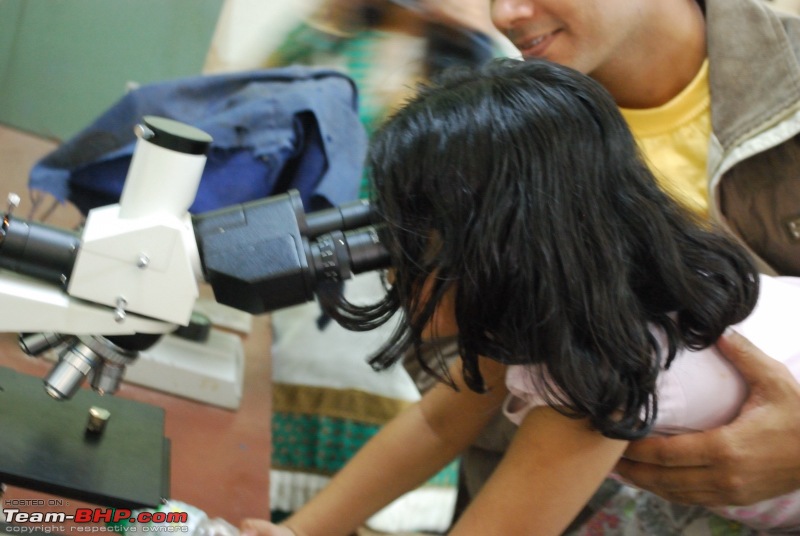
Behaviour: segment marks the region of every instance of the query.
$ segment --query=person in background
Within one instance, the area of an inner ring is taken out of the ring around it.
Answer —
[[[800,120],[800,66],[797,59],[800,46],[800,20],[794,15],[776,13],[762,0],[491,0],[492,18],[496,27],[517,47],[523,58],[543,58],[575,68],[600,82],[614,96],[661,185],[702,217],[719,224],[747,247],[763,273],[800,275]],[[747,357],[742,372],[747,376],[751,395],[740,417],[728,425],[697,434],[633,442],[617,469],[636,485],[655,492],[674,504],[667,504],[648,494],[625,498],[613,481],[594,500],[572,527],[581,527],[596,509],[606,506],[583,531],[601,530],[610,535],[612,522],[623,530],[620,518],[609,515],[608,498],[616,496],[620,510],[659,511],[669,517],[689,515],[673,503],[703,505],[748,504],[800,488],[800,385],[790,377],[776,373],[772,362],[760,351],[745,345],[728,350]],[[467,496],[473,496],[488,478],[514,432],[499,415],[461,460]],[[705,516],[703,509],[695,508],[692,515]]]
[[[404,312],[399,328],[371,362],[377,369],[392,367],[410,346],[419,352],[423,340],[438,335],[457,336],[460,359],[447,371],[434,361],[424,365],[443,381],[374,437],[314,500],[279,527],[256,519],[243,523],[244,532],[273,536],[347,536],[369,515],[407,489],[413,488],[469,445],[498,408],[520,427],[500,465],[448,534],[560,535],[624,452],[628,442],[650,434],[675,434],[728,422],[746,398],[746,385],[713,346],[729,325],[771,352],[786,375],[800,375],[800,341],[794,336],[792,313],[800,301],[800,279],[760,276],[748,252],[724,231],[703,221],[659,187],[611,96],[591,78],[554,62],[505,59],[474,70],[452,71],[424,90],[380,129],[369,148],[375,207],[385,222],[382,238],[392,258],[393,282],[387,301]],[[721,508],[720,514],[760,530],[800,531],[800,492],[745,508]],[[666,527],[655,525],[649,534],[658,534]]]
[[[273,314],[273,449],[270,478],[272,518],[279,521],[313,497],[379,428],[420,396],[417,387],[401,367],[377,376],[366,360],[391,334],[392,325],[367,333],[351,333],[323,315],[315,302]],[[297,64],[338,69],[348,75],[359,89],[359,115],[369,137],[413,93],[417,84],[454,65],[475,66],[498,54],[497,32],[491,25],[488,7],[483,0],[460,1],[322,0],[308,18],[295,27],[265,61],[266,68]],[[454,508],[458,467],[456,462],[370,520],[368,527],[386,532],[417,530],[444,531],[449,526]],[[346,283],[346,298],[359,303],[378,301],[385,291],[378,275],[374,273],[360,275]],[[362,179],[361,198],[368,197],[367,181]]]
[[[266,67],[299,64],[339,68],[354,80],[360,94],[359,111],[369,137],[388,115],[412,95],[417,84],[451,66],[477,65],[501,53],[485,3],[472,0],[458,3],[427,0],[324,0],[309,19],[295,28],[267,60]],[[366,181],[361,196],[366,197]]]

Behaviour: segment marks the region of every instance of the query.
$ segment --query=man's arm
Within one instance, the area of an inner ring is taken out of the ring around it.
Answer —
[[[745,378],[749,388],[749,395],[737,418],[729,424],[709,431],[668,437],[650,438],[631,443],[616,469],[622,477],[637,486],[655,493],[673,502],[710,506],[731,505],[745,505],[800,489],[800,386],[784,365],[770,358],[741,335],[729,330],[718,342],[717,346]]]

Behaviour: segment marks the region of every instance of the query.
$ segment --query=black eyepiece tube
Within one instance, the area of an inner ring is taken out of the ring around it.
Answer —
[[[343,281],[358,273],[388,267],[390,263],[388,251],[379,239],[378,228],[369,222],[372,217],[368,204],[362,202],[311,214],[306,218],[299,195],[295,190],[261,200],[194,216],[193,225],[205,279],[211,285],[217,302],[253,314],[268,312],[313,300],[320,284]],[[309,227],[317,236],[309,235]],[[321,232],[330,227],[334,229],[328,232]]]
[[[380,269],[387,268],[390,266],[390,258],[389,253],[385,246],[381,241],[378,234],[378,229],[375,225],[359,229],[350,231],[344,233],[346,242],[350,253],[350,259],[352,270],[354,274]]]
[[[390,257],[388,251],[380,241],[376,227],[370,226],[345,232],[335,231],[321,235],[311,243],[310,252],[312,261],[308,264],[314,267],[316,283],[324,281],[341,281],[349,278],[354,274],[389,267],[390,263]]]
[[[81,242],[78,234],[73,232],[16,218],[12,219],[7,217],[0,232],[0,268],[5,268],[21,274],[64,285],[70,277]]]
[[[358,200],[328,209],[305,214],[306,220],[304,234],[307,238],[313,238],[337,230],[344,231],[361,227],[374,223],[373,213],[367,200]]]

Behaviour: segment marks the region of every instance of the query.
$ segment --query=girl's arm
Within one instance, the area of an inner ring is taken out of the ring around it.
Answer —
[[[592,429],[585,419],[571,419],[548,407],[539,407],[530,411],[523,421],[502,461],[484,487],[450,533],[451,536],[483,536],[487,534],[513,534],[560,535],[579,512],[612,469],[627,445],[627,441],[608,439]]]
[[[480,368],[491,391],[485,394],[479,394],[469,390],[464,384],[459,363],[450,372],[459,389],[458,393],[446,385],[439,384],[427,393],[420,402],[411,406],[388,424],[362,448],[319,494],[284,523],[298,536],[319,536],[350,535],[373,514],[404,493],[418,487],[454,458],[472,442],[502,404],[506,394],[504,379],[505,367],[485,359]],[[281,534],[262,524],[246,522],[244,526],[262,534]]]

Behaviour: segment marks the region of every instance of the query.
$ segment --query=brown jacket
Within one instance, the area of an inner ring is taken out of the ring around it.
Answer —
[[[706,0],[706,8],[712,128],[708,164],[712,215],[743,241],[755,255],[762,270],[768,273],[800,276],[800,59],[800,18],[774,12],[762,0]]]

